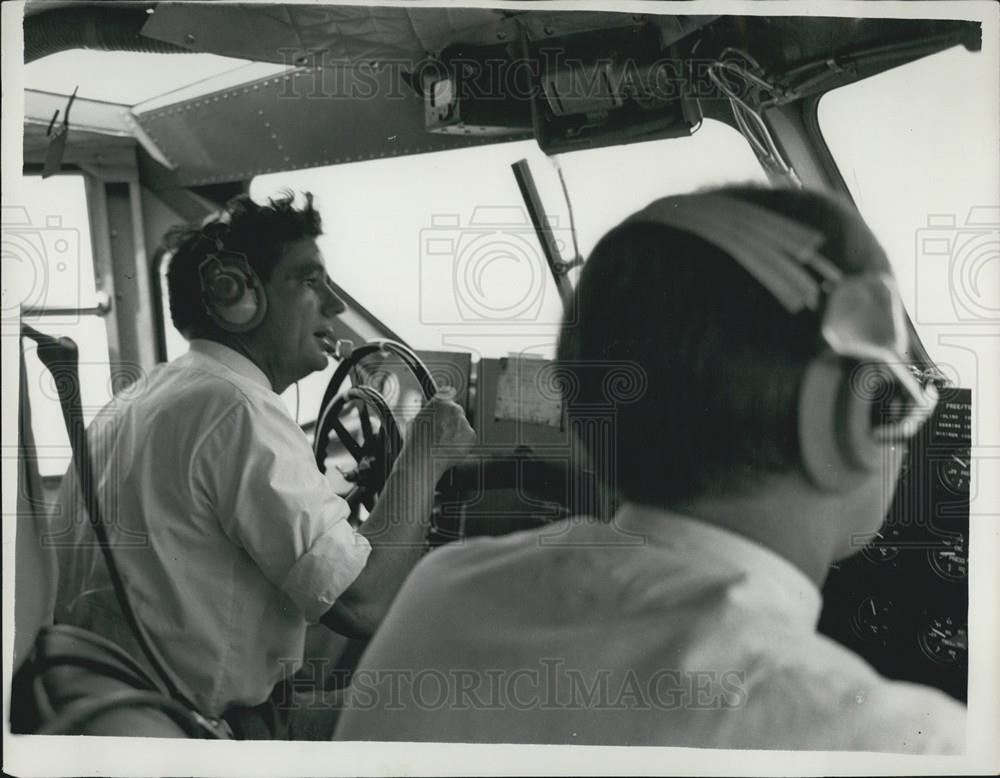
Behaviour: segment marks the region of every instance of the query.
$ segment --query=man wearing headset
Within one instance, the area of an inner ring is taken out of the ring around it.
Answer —
[[[880,528],[890,502],[908,439],[933,407],[937,395],[906,370],[908,343],[886,256],[853,209],[818,193],[736,187],[657,201],[604,236],[586,263],[557,351],[568,418],[586,422],[596,410],[614,426],[592,458],[612,464],[606,472],[622,503],[612,522],[580,518],[498,539],[480,539],[437,551],[415,568],[363,658],[337,729],[337,739],[429,740],[795,749],[842,749],[953,753],[964,749],[964,708],[937,690],[885,679],[855,655],[815,631],[821,607],[820,588],[831,564],[855,551]],[[877,407],[859,379],[868,370],[893,387],[892,399]],[[632,374],[627,392],[609,377],[625,365]]]
[[[94,455],[96,488],[133,608],[177,684],[207,717],[224,717],[241,738],[329,739],[337,709],[317,698],[309,705],[287,696],[280,683],[301,664],[306,623],[319,621],[350,637],[371,636],[403,580],[421,554],[436,481],[450,464],[463,458],[474,435],[458,405],[440,396],[424,406],[371,515],[358,533],[347,523],[348,509],[316,467],[308,441],[278,396],[294,382],[326,366],[333,346],[335,318],[346,309],[333,291],[316,240],[322,228],[310,194],[299,210],[289,194],[259,206],[244,195],[228,204],[224,217],[171,234],[173,252],[168,277],[172,322],[190,342],[190,352],[154,371],[120,396],[92,422],[88,435]],[[56,620],[90,629],[126,648],[138,662],[145,660],[122,617],[105,568],[85,520],[63,521]],[[71,473],[65,478],[61,503],[71,518],[79,509],[79,491]]]

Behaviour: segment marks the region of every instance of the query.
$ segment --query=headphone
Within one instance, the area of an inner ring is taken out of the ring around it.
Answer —
[[[871,474],[883,466],[888,448],[911,439],[937,406],[938,393],[934,384],[921,385],[904,355],[908,344],[908,328],[901,299],[892,276],[874,272],[848,276],[817,251],[825,239],[823,234],[765,207],[720,193],[707,193],[659,199],[624,222],[657,224],[690,233],[721,249],[752,275],[793,316],[807,309],[818,315],[822,348],[805,373],[798,398],[799,440],[803,467],[813,484],[826,491],[844,491],[862,474]]]
[[[225,250],[221,235],[215,235],[215,251],[209,254],[199,265],[202,297],[206,310],[215,323],[227,332],[244,333],[256,328],[263,320],[267,311],[267,299],[263,284],[248,262],[244,254]]]

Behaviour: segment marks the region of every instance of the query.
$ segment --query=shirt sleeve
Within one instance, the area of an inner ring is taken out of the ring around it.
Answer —
[[[361,573],[370,552],[370,544],[348,524],[349,509],[316,466],[306,437],[275,398],[275,403],[239,402],[207,433],[192,462],[192,487],[206,502],[228,537],[248,553],[266,577],[294,601],[310,623],[318,620]]]

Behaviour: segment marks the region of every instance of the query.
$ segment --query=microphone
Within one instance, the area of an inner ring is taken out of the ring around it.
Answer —
[[[332,353],[337,359],[341,360],[349,358],[354,349],[353,341],[346,339],[336,339]]]

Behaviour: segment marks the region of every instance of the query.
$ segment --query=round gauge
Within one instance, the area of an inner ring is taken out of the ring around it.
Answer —
[[[969,449],[965,449],[951,455],[947,459],[940,462],[938,466],[938,472],[941,482],[949,489],[957,493],[968,493],[970,481],[970,469],[971,453]]]
[[[967,628],[956,619],[950,616],[931,617],[925,624],[918,637],[921,650],[927,658],[936,663],[955,666],[962,666],[966,663],[968,646]]]
[[[895,606],[893,601],[886,598],[869,596],[864,598],[858,606],[852,618],[852,627],[854,631],[862,640],[871,641],[885,641],[892,630],[895,619]]]
[[[882,566],[897,567],[899,563],[901,534],[899,526],[885,525],[876,535],[872,542],[861,551],[864,558],[873,563]]]
[[[929,564],[935,573],[948,580],[960,580],[967,577],[968,569],[968,556],[966,540],[964,534],[959,533],[942,539],[940,546],[927,552]]]

